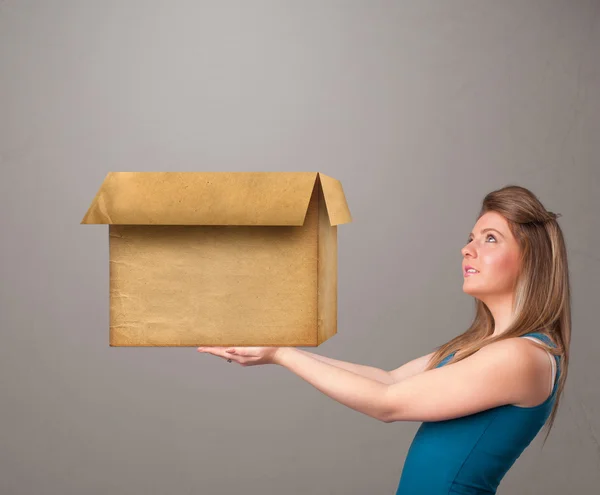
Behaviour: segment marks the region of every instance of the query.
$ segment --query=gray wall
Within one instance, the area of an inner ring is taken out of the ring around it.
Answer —
[[[380,423],[332,400],[281,366],[241,367],[192,348],[108,348],[108,227],[78,224],[108,171],[320,171],[341,181],[355,222],[339,227],[339,333],[315,351],[339,359],[391,369],[424,354],[467,328],[473,316],[473,299],[462,292],[461,253],[484,194],[512,182],[530,188],[560,219],[568,244],[573,296],[572,370],[555,427],[543,450],[541,433],[505,477],[498,494],[592,493],[600,481],[599,363],[600,337],[595,316],[599,292],[600,8],[599,1],[227,1],[0,1],[0,185],[1,253],[0,334],[0,494],[393,494],[417,423]]]

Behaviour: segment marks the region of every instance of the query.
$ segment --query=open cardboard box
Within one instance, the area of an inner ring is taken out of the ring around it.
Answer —
[[[80,224],[109,224],[110,329],[109,346],[317,346],[337,333],[337,225],[352,222],[340,181],[322,174],[310,172],[109,172]]]

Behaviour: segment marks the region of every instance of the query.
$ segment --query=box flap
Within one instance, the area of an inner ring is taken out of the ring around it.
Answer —
[[[327,212],[330,221],[330,225],[333,226],[352,222],[351,214],[348,207],[341,183],[338,180],[320,173],[318,175],[325,200]]]
[[[109,172],[80,224],[165,225],[252,225],[297,226],[303,225],[309,202],[318,177],[321,183],[331,226],[350,222],[351,218],[341,185],[336,179],[314,172]]]

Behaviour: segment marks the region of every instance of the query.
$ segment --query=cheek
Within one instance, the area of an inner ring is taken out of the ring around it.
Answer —
[[[481,259],[483,268],[485,268],[487,274],[490,274],[493,278],[498,279],[512,280],[518,273],[518,257],[511,253],[505,253],[496,252],[483,255]]]

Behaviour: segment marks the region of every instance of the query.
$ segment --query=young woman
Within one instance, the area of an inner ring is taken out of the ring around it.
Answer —
[[[492,192],[486,196],[474,227],[462,251],[463,290],[475,299],[475,316],[470,328],[433,352],[390,371],[335,360],[290,347],[197,348],[243,365],[277,364],[287,368],[336,401],[386,423],[398,421],[418,421],[422,423],[409,449],[396,494],[494,494],[502,478],[544,425],[548,424],[547,438],[554,421],[567,376],[571,330],[570,289],[565,240],[556,219],[560,216],[546,210],[534,194],[525,188],[512,185]]]

